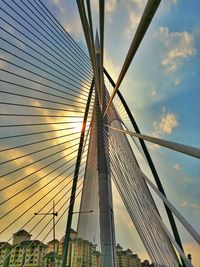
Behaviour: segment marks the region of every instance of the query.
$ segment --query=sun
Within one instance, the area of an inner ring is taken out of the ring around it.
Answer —
[[[77,132],[81,132],[82,128],[82,118],[78,117],[74,118],[73,119],[73,126]]]

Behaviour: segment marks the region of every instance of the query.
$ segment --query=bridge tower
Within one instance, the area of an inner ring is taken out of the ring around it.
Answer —
[[[105,85],[103,81],[101,91],[102,99],[101,108],[96,94],[96,101],[95,106],[96,110],[97,140],[97,164],[98,174],[99,196],[99,211],[100,233],[101,252],[102,258],[102,266],[116,267],[115,260],[115,242],[114,219],[112,197],[111,178],[109,170],[110,166],[108,153],[105,152],[108,151],[108,139],[107,135],[104,135],[104,125],[107,124],[107,116],[103,117],[104,111],[105,113],[106,95]],[[100,71],[100,45],[98,35],[96,32],[95,49],[97,65],[99,73],[98,77],[103,74]]]

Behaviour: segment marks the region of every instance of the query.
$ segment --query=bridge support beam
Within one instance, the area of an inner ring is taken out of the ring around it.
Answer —
[[[116,267],[115,246],[115,241],[114,218],[113,212],[112,193],[111,180],[109,168],[109,157],[105,155],[108,149],[108,140],[106,135],[104,135],[104,126],[107,121],[107,116],[103,117],[105,109],[106,97],[106,92],[104,82],[100,85],[102,85],[101,92],[96,92],[96,101],[95,106],[97,129],[97,165],[98,173],[99,195],[99,211],[100,219],[99,217],[100,227],[101,255],[102,261],[102,267]],[[96,34],[95,47],[97,67],[98,65],[99,77],[102,76],[103,78],[103,73],[104,72],[100,73],[102,70],[100,66],[101,60],[101,44],[99,42],[98,34]],[[102,101],[99,101],[98,97],[102,96]],[[99,103],[101,102],[101,108]]]

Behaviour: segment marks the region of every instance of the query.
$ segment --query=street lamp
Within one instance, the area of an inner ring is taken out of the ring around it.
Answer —
[[[53,238],[54,252],[54,267],[56,267],[56,260],[55,245],[55,216],[58,216],[58,212],[55,212],[55,208],[54,201],[53,202],[53,212],[51,213],[34,213],[34,215],[52,215],[53,217]]]

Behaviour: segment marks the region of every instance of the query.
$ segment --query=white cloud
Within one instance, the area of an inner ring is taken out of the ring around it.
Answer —
[[[194,213],[199,217],[200,217],[200,203],[194,203],[190,201],[185,201],[180,205],[185,208],[189,208],[193,209]]]
[[[174,84],[178,86],[181,82],[181,81],[180,77],[176,77],[174,83]]]
[[[156,90],[153,90],[151,93],[152,96],[156,96],[157,94]]]
[[[180,171],[182,169],[180,165],[176,163],[175,165],[174,163],[174,169],[178,171]]]
[[[109,13],[114,11],[115,10],[117,1],[115,0],[107,0],[105,3],[105,11]]]
[[[153,135],[158,137],[162,134],[171,134],[174,128],[176,128],[178,125],[178,118],[176,114],[170,113],[169,112],[167,113],[165,112],[165,108],[163,111],[164,113],[161,117],[159,122],[153,122],[154,130]]]
[[[157,138],[161,138],[161,135],[164,134],[171,134],[174,128],[176,128],[178,125],[178,118],[176,114],[171,113],[167,112],[165,107],[163,107],[162,110],[163,114],[160,119],[159,121],[155,121],[153,122],[153,126],[154,130],[150,135]],[[156,144],[151,144],[152,151],[153,150],[161,149],[160,148],[160,146]]]
[[[137,30],[136,29],[139,23],[144,9],[146,5],[147,0],[124,0],[122,3],[124,9],[125,9],[128,14],[128,21],[125,33],[125,36],[129,38],[131,37],[132,39],[133,35],[133,30]]]
[[[59,21],[68,33],[73,35],[78,41],[83,41],[84,39],[84,37],[81,23],[78,11],[78,9],[71,10],[71,5],[70,1],[60,0],[51,0],[51,3],[58,14],[57,16]]]
[[[119,66],[115,65],[112,60],[109,56],[109,52],[108,54],[107,50],[105,50],[104,55],[105,59],[104,60],[105,67],[108,71],[109,69],[109,72],[112,78],[116,81],[118,77],[120,69]]]
[[[153,84],[151,88],[151,96],[154,97],[157,95],[157,89],[156,84]]]
[[[158,32],[157,35],[166,48],[167,50],[166,54],[162,60],[162,64],[165,68],[165,73],[168,74],[175,71],[182,63],[182,59],[191,57],[195,55],[197,51],[194,47],[194,40],[192,34],[186,31],[182,32],[170,32],[168,28],[166,27],[160,27]]]
[[[60,0],[53,0],[53,2],[55,5],[59,5],[60,4]]]
[[[177,127],[178,125],[178,119],[176,115],[171,113],[169,113],[165,115],[161,118],[161,120],[159,124],[159,129],[164,133],[171,134],[173,129]]]

